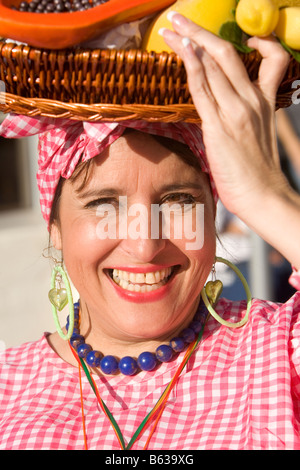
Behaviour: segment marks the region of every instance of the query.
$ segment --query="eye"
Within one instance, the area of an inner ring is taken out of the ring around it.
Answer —
[[[115,198],[107,197],[103,198],[98,198],[91,201],[86,204],[85,204],[84,208],[89,209],[97,209],[97,207],[98,207],[105,204],[109,204],[115,207],[116,209],[119,208],[119,200]]]
[[[162,200],[161,204],[182,204],[180,205],[188,204],[193,205],[195,202],[195,197],[188,193],[173,193],[165,196]]]

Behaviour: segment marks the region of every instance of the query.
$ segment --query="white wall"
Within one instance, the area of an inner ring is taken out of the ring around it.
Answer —
[[[24,342],[39,339],[45,331],[52,331],[54,327],[52,319],[51,307],[48,298],[51,274],[51,267],[49,261],[42,256],[43,251],[48,245],[48,233],[45,224],[37,211],[16,211],[1,216],[0,221],[0,334],[1,347],[9,347],[16,346]]]
[[[37,136],[22,139],[19,149],[22,158],[27,151],[29,158],[24,158],[25,164],[24,171],[28,180],[26,184],[30,189],[31,209],[6,212],[0,213],[0,349],[17,346],[25,342],[39,339],[45,331],[53,332],[55,327],[52,317],[51,305],[48,299],[48,292],[50,288],[52,264],[49,260],[43,257],[43,252],[48,246],[48,233],[45,222],[40,214],[39,197],[36,181],[37,162],[38,158],[37,151]],[[63,326],[68,312],[68,306],[59,314]],[[77,300],[77,294],[74,289],[74,300]]]

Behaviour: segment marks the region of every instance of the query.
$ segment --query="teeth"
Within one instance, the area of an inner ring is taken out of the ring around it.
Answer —
[[[157,289],[162,286],[167,282],[168,278],[172,272],[173,268],[166,268],[159,271],[146,273],[133,273],[125,271],[114,269],[112,275],[114,281],[124,289],[131,291],[140,292],[149,292]]]
[[[145,277],[143,273],[139,273],[135,275],[132,273],[131,272],[132,277],[131,275],[132,279],[133,277],[132,282],[139,284],[144,284],[145,280]],[[135,280],[134,278],[135,276]]]
[[[146,278],[145,280],[146,284],[156,284],[154,283],[159,282],[160,278],[157,282],[155,278],[155,273],[151,272],[150,273],[146,273]]]

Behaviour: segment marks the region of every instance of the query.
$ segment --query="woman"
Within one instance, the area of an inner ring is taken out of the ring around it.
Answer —
[[[80,294],[80,307],[75,305],[75,326],[83,339],[69,343],[54,333],[37,342],[6,352],[2,361],[0,448],[5,449],[129,449],[300,449],[299,420],[299,388],[300,302],[298,293],[284,306],[253,299],[247,324],[239,328],[230,328],[209,317],[205,324],[202,339],[194,346],[167,359],[164,348],[160,349],[161,363],[152,370],[126,375],[133,362],[125,363],[124,373],[109,374],[113,359],[100,370],[98,353],[93,353],[94,366],[90,367],[79,355],[79,349],[86,352],[99,351],[106,356],[139,358],[142,352],[150,352],[182,334],[202,328],[206,311],[198,299],[215,260],[215,232],[214,228],[216,189],[226,208],[234,213],[285,256],[295,268],[292,282],[299,284],[300,253],[298,239],[300,229],[299,198],[288,186],[279,168],[274,125],[274,106],[276,91],[288,62],[288,56],[272,38],[249,40],[249,45],[259,50],[263,58],[257,83],[251,84],[241,62],[231,45],[212,35],[178,14],[172,14],[174,32],[162,30],[163,37],[183,59],[187,70],[190,89],[201,120],[209,171],[200,147],[195,152],[198,162],[185,150],[151,134],[151,125],[147,124],[143,134],[135,130],[109,133],[101,152],[96,148],[89,164],[79,162],[84,141],[86,153],[94,146],[80,137],[61,173],[69,179],[57,181],[56,164],[40,165],[39,180],[43,213],[48,223],[53,246],[61,251],[68,274]],[[150,224],[144,224],[146,236],[135,236],[139,231],[132,211],[122,236],[115,237],[113,231],[124,227],[124,208],[120,202],[131,207],[147,208],[139,223],[151,221],[151,205],[168,207],[176,202],[178,211],[170,215],[170,227],[174,229],[186,203],[192,214],[192,233],[197,235],[197,207],[205,207],[202,215],[203,246],[191,250],[189,234],[151,237]],[[220,299],[215,307],[217,313],[232,324],[245,318],[246,304]],[[40,151],[45,155],[53,143],[52,158],[63,149],[67,154],[72,144],[60,145],[55,129],[43,137]],[[197,126],[179,125],[175,134],[179,140],[178,132],[191,148],[195,139],[201,144]],[[137,429],[166,389],[162,406],[134,436]],[[65,136],[74,131],[64,128]],[[177,338],[173,346],[180,350]],[[193,345],[193,338],[184,338]]]

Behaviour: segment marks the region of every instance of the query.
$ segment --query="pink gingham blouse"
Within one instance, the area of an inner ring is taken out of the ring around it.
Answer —
[[[264,301],[254,300],[249,321],[242,329],[230,329],[220,325],[210,316],[202,340],[172,392],[149,445],[149,450],[211,450],[300,449],[300,291],[285,304],[280,305]],[[49,347],[46,334],[40,340],[2,353],[0,372],[0,449],[43,449],[80,450],[84,449],[78,369],[67,364]],[[96,379],[100,394],[117,421],[127,443],[143,419],[154,405],[174,373],[183,353],[173,362],[163,364],[155,372],[142,372],[133,377],[118,376]],[[119,450],[117,439],[107,419],[97,405],[96,397],[83,373],[82,380],[88,449]],[[231,302],[221,298],[217,308],[218,313],[229,320],[236,321],[245,312],[245,302]],[[150,425],[133,446],[133,450],[142,450],[151,429]]]

